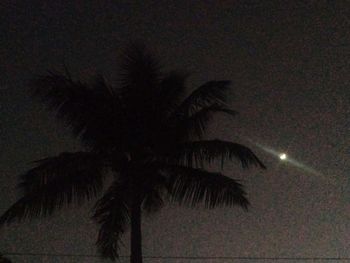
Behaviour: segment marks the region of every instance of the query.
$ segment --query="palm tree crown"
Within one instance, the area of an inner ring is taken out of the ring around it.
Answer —
[[[23,196],[0,217],[0,225],[27,218],[48,216],[65,205],[83,202],[97,196],[103,188],[107,174],[113,174],[113,182],[96,204],[93,218],[100,226],[97,245],[102,256],[114,259],[118,257],[118,248],[122,235],[131,224],[131,243],[132,249],[131,262],[141,262],[141,215],[158,211],[162,207],[165,196],[170,196],[172,201],[193,206],[202,203],[209,208],[238,205],[246,209],[249,203],[242,185],[235,180],[216,172],[210,172],[203,169],[203,165],[218,159],[223,163],[228,160],[237,159],[244,168],[254,165],[265,168],[263,164],[250,149],[240,144],[218,140],[201,140],[210,121],[216,113],[235,115],[234,111],[228,109],[225,100],[230,81],[210,81],[193,90],[190,94],[186,96],[186,81],[188,74],[173,72],[169,74],[162,74],[156,61],[143,47],[133,47],[126,51],[122,61],[119,88],[109,86],[100,75],[90,84],[74,81],[69,75],[51,74],[36,79],[33,84],[34,95],[42,99],[72,131],[75,136],[79,138],[85,147],[86,151],[66,153],[36,161],[34,167],[21,176],[20,188]]]

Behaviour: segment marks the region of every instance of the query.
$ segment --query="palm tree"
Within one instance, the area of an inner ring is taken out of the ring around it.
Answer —
[[[223,166],[226,160],[238,159],[244,169],[252,165],[266,168],[250,149],[240,144],[218,140],[203,140],[203,135],[210,121],[217,112],[235,116],[235,112],[227,108],[225,100],[230,81],[212,81],[205,83],[186,95],[186,81],[188,74],[176,72],[162,74],[156,61],[143,47],[134,46],[125,52],[122,61],[119,88],[108,86],[102,77],[98,77],[90,84],[74,81],[69,74],[62,75],[51,73],[35,80],[33,87],[34,95],[42,99],[56,115],[59,119],[63,120],[85,147],[85,151],[72,153],[64,152],[57,156],[34,161],[35,166],[21,176],[20,187],[23,193],[21,198],[8,209],[0,218],[0,225],[28,218],[49,216],[63,206],[81,203],[97,196],[101,193],[108,174],[112,174],[113,181],[108,189],[96,203],[93,218],[100,227],[97,242],[99,253],[104,257],[117,259],[121,236],[131,225],[131,263],[142,263],[141,228],[141,219],[143,214],[157,212],[162,206],[166,196],[172,201],[193,206],[203,203],[207,208],[238,205],[247,210],[249,203],[242,185],[236,181],[218,172],[210,172],[203,169],[204,165],[220,159]]]

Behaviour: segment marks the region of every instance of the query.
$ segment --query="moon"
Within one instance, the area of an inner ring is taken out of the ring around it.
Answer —
[[[285,153],[281,153],[279,156],[280,159],[282,160],[286,160],[287,159],[287,155]]]

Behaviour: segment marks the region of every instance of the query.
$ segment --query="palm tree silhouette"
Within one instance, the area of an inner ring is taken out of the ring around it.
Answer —
[[[7,210],[0,218],[0,225],[28,218],[48,216],[63,206],[80,203],[100,195],[108,174],[112,174],[113,181],[109,188],[95,204],[93,218],[100,227],[97,242],[99,253],[104,257],[117,259],[121,237],[129,225],[131,226],[131,263],[142,263],[141,228],[141,215],[156,212],[161,208],[166,196],[172,201],[193,206],[203,203],[207,208],[238,205],[247,210],[249,203],[242,185],[235,180],[216,172],[210,172],[203,169],[204,165],[220,159],[223,166],[226,160],[238,159],[244,169],[252,165],[266,168],[250,149],[240,144],[218,140],[202,140],[204,134],[210,121],[217,112],[235,116],[235,112],[227,108],[225,100],[230,81],[209,81],[186,95],[186,81],[188,74],[176,72],[162,75],[158,62],[142,46],[132,46],[123,54],[119,88],[110,87],[100,75],[90,84],[74,81],[69,74],[62,75],[51,73],[35,80],[33,87],[34,95],[42,99],[56,115],[59,119],[63,120],[85,147],[86,151],[72,153],[64,152],[57,156],[35,161],[35,167],[23,174],[19,186],[23,193],[22,197]]]

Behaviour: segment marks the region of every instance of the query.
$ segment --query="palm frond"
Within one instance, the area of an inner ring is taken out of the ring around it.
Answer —
[[[175,161],[184,164],[191,167],[196,166],[196,167],[203,166],[204,162],[211,163],[215,160],[221,160],[221,166],[223,167],[225,161],[234,159],[238,160],[241,164],[243,168],[247,168],[252,165],[254,165],[264,169],[266,169],[265,165],[261,162],[257,156],[247,147],[240,144],[225,141],[217,140],[203,140],[199,141],[186,142],[181,144],[175,149],[172,149],[172,151],[167,153],[165,159],[172,162]]]
[[[227,94],[226,94],[229,88],[230,81],[209,81],[196,89],[181,103],[175,113],[179,116],[189,116],[203,107],[207,106],[216,105],[225,106],[226,102]]]
[[[208,127],[208,124],[213,120],[214,114],[219,113],[224,113],[230,116],[236,116],[237,112],[224,107],[216,104],[204,107],[187,118],[181,119],[177,126],[179,130],[178,133],[183,133],[184,138],[188,140],[189,139],[195,139],[193,138],[199,139],[203,136]]]
[[[78,81],[74,81],[70,76],[66,76],[62,74],[58,74],[53,72],[49,72],[49,74],[40,76],[34,79],[30,83],[31,91],[34,96],[39,98],[52,110],[56,110],[64,103],[69,100],[74,100],[78,102],[83,100],[85,95],[89,88],[84,84]]]
[[[1,215],[0,220],[0,227],[7,223],[8,224],[15,222],[20,222],[21,220],[33,218],[38,217],[43,217],[51,215],[55,210],[63,206],[62,200],[58,200],[61,202],[52,202],[52,199],[45,198],[51,194],[49,191],[41,191],[35,193],[27,194],[12,205],[9,209],[5,211],[5,213]]]
[[[200,169],[171,165],[163,167],[163,171],[169,175],[168,187],[170,195],[172,196],[173,200],[181,204],[189,204],[191,207],[203,203],[208,208],[213,208],[221,206],[231,206],[238,205],[245,209],[248,208],[249,203],[242,185],[235,180],[225,176],[220,173],[210,172]]]
[[[40,77],[32,81],[31,85],[32,91],[34,96],[39,98],[48,106],[50,110],[56,113],[56,117],[64,122],[72,131],[75,136],[81,137],[82,141],[88,144],[101,145],[105,147],[118,140],[120,131],[124,127],[121,125],[122,117],[124,112],[120,98],[118,93],[106,84],[102,76],[97,76],[94,82],[90,85],[75,81],[70,78],[63,75],[52,73],[48,75]]]
[[[142,208],[146,213],[151,214],[159,211],[164,205],[164,201],[162,195],[162,190],[160,189],[152,189],[146,193],[143,200],[142,204]]]
[[[160,77],[160,67],[158,61],[146,50],[145,46],[138,43],[133,43],[124,51],[121,65],[120,82],[122,86],[122,90],[123,96],[129,103],[138,101],[139,102],[146,99],[150,99],[150,96],[154,95],[154,92],[158,85]]]
[[[83,117],[81,118],[82,122],[76,131],[76,135],[80,131],[79,135],[83,142],[94,149],[105,151],[112,148],[113,149],[118,148],[121,150],[125,148],[125,144],[129,139],[130,128],[128,125],[128,115],[125,107],[125,103],[122,101],[121,94],[108,85],[101,76],[97,76],[92,86],[91,101],[90,105],[85,105],[91,108],[80,114]],[[79,119],[73,122],[75,123],[79,123]]]
[[[158,100],[156,102],[158,111],[167,117],[176,109],[185,95],[186,88],[185,84],[188,77],[189,77],[189,73],[181,72],[172,72],[162,79],[160,83],[160,88],[158,96]]]
[[[57,186],[64,197],[68,201],[83,201],[97,195],[102,188],[106,170],[108,165],[107,161],[98,154],[87,152],[63,152],[57,156],[45,158],[33,162],[38,165],[21,176],[21,181],[19,186],[26,194],[46,187],[52,184]]]
[[[140,180],[141,184],[141,188],[142,206],[143,211],[150,214],[159,211],[163,207],[164,203],[164,191],[166,188],[166,184],[167,182],[165,177],[160,173],[159,166],[154,162],[144,165],[142,169],[143,171],[141,175],[143,178]]]
[[[125,191],[125,186],[116,181],[115,181],[102,198],[96,203],[95,210],[93,217],[94,221],[100,226],[97,242],[96,243],[100,254],[105,258],[109,258],[115,260],[118,256],[119,249],[121,242],[121,237],[126,230],[127,226],[130,221],[130,217],[129,210],[127,202],[128,199],[127,194]]]
[[[0,225],[4,223],[10,223],[14,221],[32,217],[44,217],[50,215],[56,210],[66,205],[74,203],[80,204],[84,201],[96,196],[102,190],[105,174],[105,165],[102,159],[98,155],[85,152],[78,152],[74,153],[63,153],[55,157],[47,158],[37,161],[38,165],[21,176],[20,188],[23,192],[23,196],[0,217]]]

